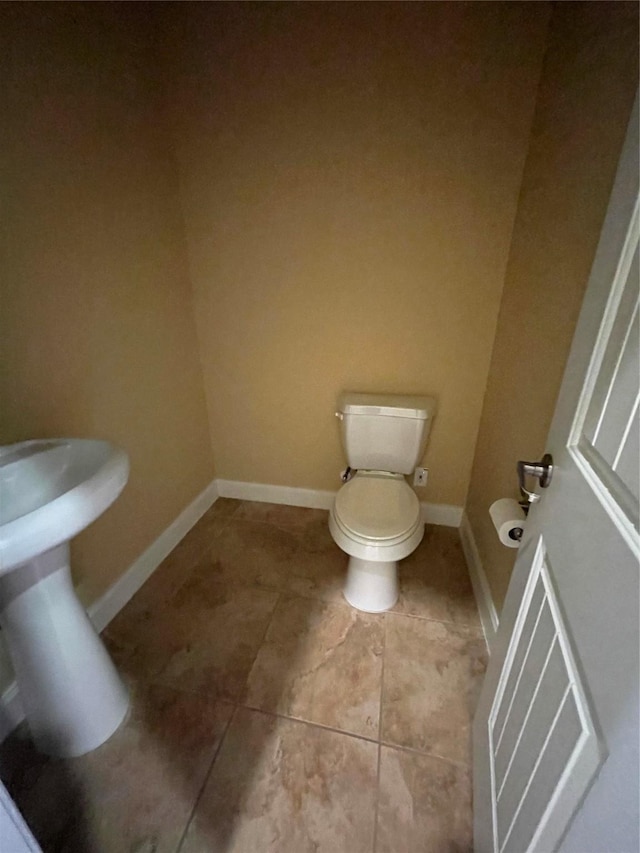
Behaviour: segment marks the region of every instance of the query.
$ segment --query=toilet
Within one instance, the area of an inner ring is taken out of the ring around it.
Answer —
[[[352,606],[365,612],[381,612],[394,607],[398,597],[398,562],[413,552],[422,540],[424,531],[418,498],[405,479],[422,459],[435,409],[433,398],[417,396],[363,394],[347,392],[340,396],[336,416],[341,421],[341,435],[348,462],[348,479],[338,492],[329,514],[329,528],[334,541],[350,557],[343,595]]]

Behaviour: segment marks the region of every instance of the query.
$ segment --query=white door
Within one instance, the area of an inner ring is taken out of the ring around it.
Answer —
[[[638,502],[640,473],[638,404],[640,383],[638,289],[638,106],[637,98],[546,447],[556,463],[551,483],[531,509],[501,617],[499,629],[474,723],[474,828],[476,853],[501,852],[637,853],[639,849],[639,563]]]

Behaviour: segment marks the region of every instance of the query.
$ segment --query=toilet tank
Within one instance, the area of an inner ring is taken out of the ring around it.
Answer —
[[[341,419],[342,439],[349,466],[355,469],[378,470],[406,474],[411,473],[423,456],[432,420],[435,413],[435,400],[429,397],[397,395],[385,395],[345,392],[339,397],[337,416]]]

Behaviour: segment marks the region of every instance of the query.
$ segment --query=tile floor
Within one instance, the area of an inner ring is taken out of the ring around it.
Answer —
[[[461,853],[471,850],[470,720],[486,661],[486,651],[457,530],[428,526],[422,544],[401,566],[401,596],[393,612],[373,616],[351,609],[340,595],[347,557],[332,543],[324,511],[221,499],[217,501],[105,631],[104,638],[132,693],[130,718],[106,744],[84,758],[51,760],[35,752],[23,725],[0,747],[0,774],[46,853],[371,853]]]

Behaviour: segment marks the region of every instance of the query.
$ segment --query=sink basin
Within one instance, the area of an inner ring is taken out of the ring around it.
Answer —
[[[36,745],[44,753],[60,756],[79,756],[101,745],[119,726],[128,710],[129,696],[106,650],[74,591],[69,564],[69,540],[92,522],[113,503],[127,482],[129,467],[127,454],[104,441],[79,439],[32,440],[0,448],[0,624],[14,668],[22,705]]]
[[[79,439],[28,441],[0,448],[0,575],[12,570],[36,556],[70,539],[94,521],[118,496],[127,482],[129,468],[127,454],[104,441]]]

